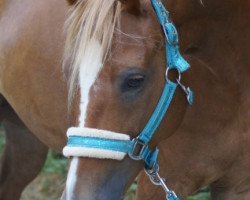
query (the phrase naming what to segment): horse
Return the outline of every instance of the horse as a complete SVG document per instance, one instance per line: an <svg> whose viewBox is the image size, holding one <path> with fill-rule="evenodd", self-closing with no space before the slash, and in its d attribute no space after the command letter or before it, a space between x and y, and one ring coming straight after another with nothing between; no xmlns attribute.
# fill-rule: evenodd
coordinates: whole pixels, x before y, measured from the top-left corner
<svg viewBox="0 0 250 200"><path fill-rule="evenodd" d="M149 119L157 104L165 83L166 60L165 55L164 36L150 1L134 0L121 1L113 0L78 1L70 0L71 14L67 20L67 37L61 32L69 6L64 2L58 0L30 1L9 1L1 0L0 7L0 117L6 133L6 146L2 160L0 193L1 199L17 200L23 189L38 173L44 162L48 147L61 151L66 144L66 130L70 127L79 127L86 131L117 137L126 137L117 133L124 133L132 138L138 135ZM212 199L249 199L250 180L248 175L250 163L249 109L250 61L248 54L250 39L248 35L250 27L248 22L250 1L223 0L219 1L177 0L163 0L170 13L171 19L176 25L180 38L179 44L182 54L191 65L191 69L182 75L182 83L191 87L195 95L193 106L188 106L182 88L178 87L168 111L150 144L151 148L158 146L160 151L160 174L167 179L168 184L182 200L205 185L211 185ZM74 156L71 160L66 186L62 199L87 199L91 200L108 199L122 199L126 190L143 168L143 163L116 154L118 160L99 158L107 156L97 151L85 151L85 157ZM165 194L159 188L153 187L143 173L139 177L137 199L163 199ZM17 19L16 13L20 13Z"/></svg>
<svg viewBox="0 0 250 200"><path fill-rule="evenodd" d="M24 0L26 1L13 1L1 0L0 3L0 53L0 80L0 119L6 135L6 143L1 162L1 170L0 199L6 199L13 200L19 199L23 190L39 173L46 159L47 155L48 147L61 151L66 141L65 134L67 127L67 85L61 71L63 52L65 37L62 32L67 13L68 7L67 2L54 0L36 1Z"/></svg>

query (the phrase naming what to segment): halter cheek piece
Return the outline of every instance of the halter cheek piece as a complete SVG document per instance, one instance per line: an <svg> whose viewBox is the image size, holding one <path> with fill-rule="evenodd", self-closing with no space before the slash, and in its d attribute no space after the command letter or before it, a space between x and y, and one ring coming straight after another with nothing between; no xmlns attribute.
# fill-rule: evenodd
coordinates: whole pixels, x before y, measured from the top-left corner
<svg viewBox="0 0 250 200"><path fill-rule="evenodd" d="M112 159L121 160L128 154L132 160L143 160L145 163L145 170L153 184L161 186L166 193L166 200L177 200L179 199L174 192L168 189L166 182L159 174L158 154L159 152L158 147L153 151L147 146L159 125L166 114L172 100L177 87L179 86L185 93L189 104L193 105L193 93L189 87L186 88L181 82L181 74L191 67L182 56L179 51L178 40L178 33L173 23L169 19L169 13L160 0L151 0L152 5L157 15L159 23L160 23L163 29L165 37L165 43L167 63L166 76L166 83L159 101L147 124L138 137L131 140L129 136L125 134L116 133L109 131L86 128L70 128L67 133L68 140L67 146L63 150L64 155L68 157L72 156L75 157L88 157L106 159ZM169 70L177 70L179 76L175 83L168 78Z"/></svg>

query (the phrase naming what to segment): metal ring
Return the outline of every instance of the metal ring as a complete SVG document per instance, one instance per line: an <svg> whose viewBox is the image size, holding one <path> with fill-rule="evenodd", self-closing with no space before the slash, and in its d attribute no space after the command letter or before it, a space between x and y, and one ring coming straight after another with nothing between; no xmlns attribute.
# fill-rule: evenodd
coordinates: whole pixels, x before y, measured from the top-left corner
<svg viewBox="0 0 250 200"><path fill-rule="evenodd" d="M171 70L176 70L178 73L178 78L176 79L176 83L180 83L181 81L181 73L179 69L175 68L171 68L167 67L165 77L166 75L166 79L167 83L171 81L168 77L170 69Z"/></svg>

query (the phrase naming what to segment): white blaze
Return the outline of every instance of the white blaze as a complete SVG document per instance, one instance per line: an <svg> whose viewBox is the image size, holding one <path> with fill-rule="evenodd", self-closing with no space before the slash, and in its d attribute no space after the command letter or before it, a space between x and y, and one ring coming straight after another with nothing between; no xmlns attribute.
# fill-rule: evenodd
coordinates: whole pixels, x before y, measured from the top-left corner
<svg viewBox="0 0 250 200"><path fill-rule="evenodd" d="M80 69L80 89L81 97L80 106L79 127L84 127L87 113L87 109L89 101L89 94L91 87L94 83L102 67L102 50L100 45L98 41L94 40L89 44L89 45L86 51L85 55L83 55L81 64Z"/></svg>
<svg viewBox="0 0 250 200"><path fill-rule="evenodd" d="M102 67L102 49L98 41L96 40L92 40L88 45L84 55L82 55L81 61L79 78L80 92L80 110L79 123L79 127L84 127L87 113L87 110L89 102L89 95L91 87L95 82L100 71ZM72 162L71 162L66 185L66 192L67 200L71 200L75 197L73 196L77 180L78 158L73 158Z"/></svg>
<svg viewBox="0 0 250 200"><path fill-rule="evenodd" d="M66 186L66 199L69 200L73 200L74 198L74 191L77 180L77 174L78 162L78 158L74 157L71 162L70 167L68 174Z"/></svg>

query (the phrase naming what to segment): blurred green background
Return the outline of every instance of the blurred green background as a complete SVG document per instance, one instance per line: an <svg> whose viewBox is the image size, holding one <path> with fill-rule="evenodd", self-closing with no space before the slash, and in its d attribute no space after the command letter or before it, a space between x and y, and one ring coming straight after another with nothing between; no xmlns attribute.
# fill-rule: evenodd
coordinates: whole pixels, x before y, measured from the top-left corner
<svg viewBox="0 0 250 200"><path fill-rule="evenodd" d="M40 174L26 189L23 193L21 200L59 200L65 185L66 178L68 165L67 159L66 159L61 155L52 151L50 151L47 157L47 160ZM197 193L190 197L186 200L211 200L210 193L208 188L204 188ZM126 200L135 200L135 194L137 186L135 182L131 187L126 196ZM5 140L4 139L3 131L0 125L0 152L2 152L4 147Z"/></svg>

